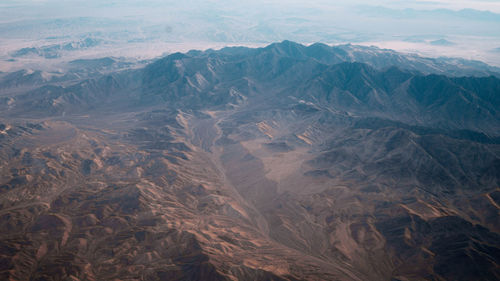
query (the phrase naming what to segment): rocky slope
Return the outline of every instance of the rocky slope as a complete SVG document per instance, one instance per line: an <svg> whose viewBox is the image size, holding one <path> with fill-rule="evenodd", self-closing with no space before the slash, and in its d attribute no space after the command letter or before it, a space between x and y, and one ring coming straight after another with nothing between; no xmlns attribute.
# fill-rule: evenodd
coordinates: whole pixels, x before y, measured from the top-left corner
<svg viewBox="0 0 500 281"><path fill-rule="evenodd" d="M354 54L341 56L338 49L316 44L307 47L287 41L258 49L238 48L170 55L143 68L98 75L66 85L34 82L26 89L9 80L9 90L0 95L0 227L0 277L6 280L496 280L500 278L500 139L499 98L500 80L495 77L458 77L447 66L433 65L431 72L404 55L393 53L394 59L359 50Z"/></svg>

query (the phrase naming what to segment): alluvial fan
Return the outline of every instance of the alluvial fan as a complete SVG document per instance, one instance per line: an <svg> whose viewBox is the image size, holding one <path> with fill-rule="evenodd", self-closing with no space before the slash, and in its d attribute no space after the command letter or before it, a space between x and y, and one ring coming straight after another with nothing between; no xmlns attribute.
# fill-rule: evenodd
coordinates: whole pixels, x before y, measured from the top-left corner
<svg viewBox="0 0 500 281"><path fill-rule="evenodd" d="M128 67L103 74L98 68L109 66L109 60L77 61L82 68L95 69L83 79L71 71L55 79L44 79L40 72L20 72L0 75L0 266L1 280L500 280L500 74L479 69L464 68L434 59L410 57L391 51L351 46L303 45L287 41L255 49L239 47L171 54L142 68Z"/></svg>

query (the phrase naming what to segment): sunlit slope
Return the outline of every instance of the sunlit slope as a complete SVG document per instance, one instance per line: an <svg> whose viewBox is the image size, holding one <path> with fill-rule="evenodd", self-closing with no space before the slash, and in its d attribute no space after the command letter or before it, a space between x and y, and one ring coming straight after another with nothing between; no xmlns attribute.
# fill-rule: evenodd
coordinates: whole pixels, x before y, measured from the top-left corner
<svg viewBox="0 0 500 281"><path fill-rule="evenodd" d="M1 96L0 131L0 275L5 280L399 280L495 280L499 279L500 199L499 79L494 76L456 77L444 67L432 72L408 63L402 55L400 60L377 64L372 53L352 61L336 58L337 50L318 45L307 47L287 41L258 49L239 48L171 55L142 68L105 73L63 82L9 82Z"/></svg>

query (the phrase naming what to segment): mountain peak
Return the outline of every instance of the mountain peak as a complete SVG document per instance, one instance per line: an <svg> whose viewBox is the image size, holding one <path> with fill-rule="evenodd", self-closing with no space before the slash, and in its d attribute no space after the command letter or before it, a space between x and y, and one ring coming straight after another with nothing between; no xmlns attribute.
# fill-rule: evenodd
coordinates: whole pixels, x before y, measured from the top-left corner
<svg viewBox="0 0 500 281"><path fill-rule="evenodd" d="M400 280L421 279L446 280L498 280L500 233L498 207L500 199L499 79L494 77L452 77L444 75L450 66L369 47L337 48L318 43L307 47L287 40L264 48L233 48L175 53L141 67L95 74L90 80L78 77L58 83L34 80L22 72L0 78L0 86L17 85L0 96L0 249L0 276L18 280L338 280ZM86 69L100 61L78 61ZM434 70L431 75L416 71L428 67Z"/></svg>
<svg viewBox="0 0 500 281"><path fill-rule="evenodd" d="M271 44L264 48L264 50L271 50L277 54L282 55L292 56L296 58L301 58L305 57L304 52L304 51L306 47L305 46L295 42L287 40L285 40L279 43L275 43Z"/></svg>

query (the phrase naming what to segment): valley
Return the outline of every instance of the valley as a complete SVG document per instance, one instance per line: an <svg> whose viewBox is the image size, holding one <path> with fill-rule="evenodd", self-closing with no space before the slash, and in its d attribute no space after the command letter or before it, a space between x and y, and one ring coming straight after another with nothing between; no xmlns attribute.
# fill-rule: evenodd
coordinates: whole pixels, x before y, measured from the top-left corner
<svg viewBox="0 0 500 281"><path fill-rule="evenodd" d="M390 52L368 52L355 61L348 61L339 48L318 44L307 46L285 41L262 48L233 48L172 54L144 66L98 74L67 82L19 80L17 84L3 76L0 107L0 279L8 280L429 280L497 280L500 276L500 134L499 74L456 68L453 76L449 70L455 66L402 60L392 66L376 64L402 55Z"/></svg>

